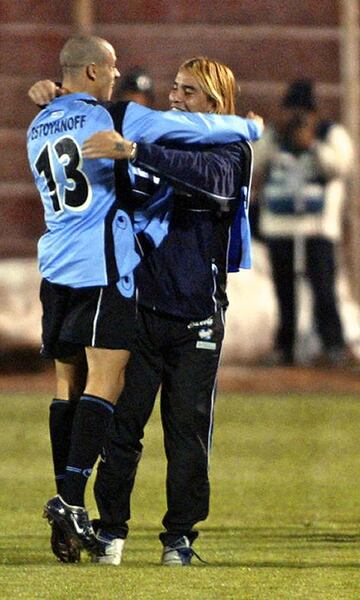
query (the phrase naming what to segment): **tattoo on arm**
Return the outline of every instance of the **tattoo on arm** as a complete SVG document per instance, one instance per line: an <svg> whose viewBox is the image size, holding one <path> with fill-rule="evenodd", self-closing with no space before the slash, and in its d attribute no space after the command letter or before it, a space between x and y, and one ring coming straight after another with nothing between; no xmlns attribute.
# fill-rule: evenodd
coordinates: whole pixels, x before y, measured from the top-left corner
<svg viewBox="0 0 360 600"><path fill-rule="evenodd" d="M115 145L115 150L118 151L122 152L125 151L125 146L123 142L116 142Z"/></svg>

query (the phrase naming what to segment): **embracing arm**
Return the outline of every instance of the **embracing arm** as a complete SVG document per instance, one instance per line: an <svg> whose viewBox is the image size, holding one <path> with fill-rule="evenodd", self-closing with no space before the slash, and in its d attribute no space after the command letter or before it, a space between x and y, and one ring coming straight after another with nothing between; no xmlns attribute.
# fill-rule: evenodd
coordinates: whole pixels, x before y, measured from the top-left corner
<svg viewBox="0 0 360 600"><path fill-rule="evenodd" d="M66 89L61 86L61 83L50 81L52 80L40 80L31 86L28 92L28 96L32 102L41 107L45 107L56 97L69 93Z"/></svg>
<svg viewBox="0 0 360 600"><path fill-rule="evenodd" d="M264 127L262 117L250 112L247 119L233 115L224 115L205 113L194 113L175 110L163 111L156 111L130 101L125 111L122 124L122 132L125 138L138 142L150 143L155 142L175 141L179 143L198 144L220 144L231 143L244 140L254 141L260 138ZM116 103L108 108L114 119L116 130L121 131L117 125L117 112L124 109Z"/></svg>
<svg viewBox="0 0 360 600"><path fill-rule="evenodd" d="M227 205L230 200L236 199L238 195L242 172L243 151L240 144L231 144L204 151L193 151L166 149L155 144L145 144L139 143L137 147L136 157L133 164L168 181L176 188L205 194L221 205Z"/></svg>
<svg viewBox="0 0 360 600"><path fill-rule="evenodd" d="M114 131L97 132L83 144L82 151L83 158L97 158L130 159L133 164L166 180L176 187L207 194L220 203L227 202L237 196L242 169L243 151L240 143L227 145L200 151L170 149L154 144L136 143L126 140L118 133Z"/></svg>
<svg viewBox="0 0 360 600"><path fill-rule="evenodd" d="M262 117L252 112L248 113L247 118L231 115L224 115L205 113L193 113L174 110L164 111L156 111L135 103L115 102L117 103L106 103L106 107L114 119L115 129L123 132L124 137L136 141L142 141L147 143L165 141L175 141L179 143L201 144L230 143L243 140L255 141L261 137L264 126ZM61 95L69 91L49 80L43 80L35 83L28 91L29 98L35 103L42 106L47 104L57 95Z"/></svg>

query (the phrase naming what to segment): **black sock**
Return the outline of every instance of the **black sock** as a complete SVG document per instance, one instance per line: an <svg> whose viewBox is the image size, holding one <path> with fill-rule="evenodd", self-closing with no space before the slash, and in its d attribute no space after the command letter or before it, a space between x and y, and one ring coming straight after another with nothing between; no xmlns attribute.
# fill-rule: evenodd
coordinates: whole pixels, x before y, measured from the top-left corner
<svg viewBox="0 0 360 600"><path fill-rule="evenodd" d="M114 407L111 403L99 397L88 395L83 395L79 401L73 422L71 445L66 468L66 474L62 490L62 497L68 504L80 506L84 506L84 494L87 481L91 474L94 465L101 451L107 431L113 415Z"/></svg>
<svg viewBox="0 0 360 600"><path fill-rule="evenodd" d="M77 403L76 401L71 401L54 398L50 406L49 417L49 428L52 452L55 480L57 492L61 494L63 481L64 481L67 462L70 448L72 425Z"/></svg>

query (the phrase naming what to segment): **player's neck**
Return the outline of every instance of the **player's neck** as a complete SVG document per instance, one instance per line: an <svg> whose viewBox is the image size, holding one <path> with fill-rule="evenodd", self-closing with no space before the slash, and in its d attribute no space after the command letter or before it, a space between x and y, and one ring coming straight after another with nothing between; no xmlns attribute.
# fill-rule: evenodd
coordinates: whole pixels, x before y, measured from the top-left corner
<svg viewBox="0 0 360 600"><path fill-rule="evenodd" d="M74 93L81 93L88 94L95 97L94 91L94 87L91 82L89 82L83 79L79 80L69 77L64 77L62 84L62 88L66 90L69 94Z"/></svg>

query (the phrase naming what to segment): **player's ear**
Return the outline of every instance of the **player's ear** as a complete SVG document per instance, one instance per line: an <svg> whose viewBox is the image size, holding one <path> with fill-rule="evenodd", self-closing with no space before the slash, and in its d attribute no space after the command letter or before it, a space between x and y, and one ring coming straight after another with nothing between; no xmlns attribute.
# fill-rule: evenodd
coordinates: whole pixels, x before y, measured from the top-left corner
<svg viewBox="0 0 360 600"><path fill-rule="evenodd" d="M96 77L96 65L93 63L92 63L86 67L86 74L87 76L90 80L95 81Z"/></svg>
<svg viewBox="0 0 360 600"><path fill-rule="evenodd" d="M208 112L211 113L215 113L216 111L217 106L215 100L211 99L213 98L208 98Z"/></svg>

